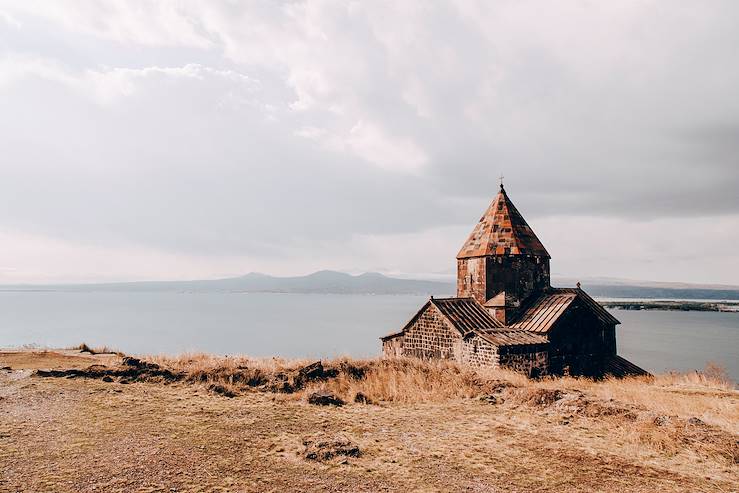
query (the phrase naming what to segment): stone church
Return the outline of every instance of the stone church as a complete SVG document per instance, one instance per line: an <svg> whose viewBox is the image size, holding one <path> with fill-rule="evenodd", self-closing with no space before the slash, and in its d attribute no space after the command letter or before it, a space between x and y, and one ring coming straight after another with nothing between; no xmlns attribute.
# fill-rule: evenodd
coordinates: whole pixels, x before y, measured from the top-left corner
<svg viewBox="0 0 739 493"><path fill-rule="evenodd" d="M533 376L566 374L599 377L609 374L616 376L647 373L640 368L617 355L615 327L620 322L580 288L553 288L550 284L550 255L513 204L501 183L500 191L482 217L457 255L457 296L452 298L430 298L400 331L381 338L384 357L416 357L424 359L449 359L464 364L489 367L507 367Z"/></svg>

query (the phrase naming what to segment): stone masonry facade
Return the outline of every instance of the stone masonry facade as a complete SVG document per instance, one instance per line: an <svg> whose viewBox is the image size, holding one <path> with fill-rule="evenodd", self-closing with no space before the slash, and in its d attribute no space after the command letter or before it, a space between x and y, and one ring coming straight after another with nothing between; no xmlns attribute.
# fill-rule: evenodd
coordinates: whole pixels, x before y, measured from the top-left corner
<svg viewBox="0 0 739 493"><path fill-rule="evenodd" d="M517 308L531 294L549 287L549 258L534 256L528 257L511 257L485 257L463 258L457 260L457 297L472 297L483 304L500 292L506 292L506 306Z"/></svg>
<svg viewBox="0 0 739 493"><path fill-rule="evenodd" d="M455 359L455 347L459 346L462 336L450 330L445 320L435 307L430 305L403 334L403 356L407 356L425 359Z"/></svg>
<svg viewBox="0 0 739 493"><path fill-rule="evenodd" d="M478 334L473 333L465 337L461 336L456 329L450 327L443 317L434 307L430 306L414 321L408 326L403 334L383 340L383 356L387 358L412 357L426 360L437 359L445 359L472 366L492 368L504 367L530 375L540 376L547 374L548 362L548 354L546 346L539 345L511 346L497 346Z"/></svg>
<svg viewBox="0 0 739 493"><path fill-rule="evenodd" d="M475 333L474 335L465 338L460 348L460 353L457 359L459 363L469 364L470 366L495 368L499 367L499 358L498 347L485 340Z"/></svg>
<svg viewBox="0 0 739 493"><path fill-rule="evenodd" d="M619 373L645 374L644 370L618 356L616 352L615 326L620 322L583 291L578 283L576 288L552 288L550 282L550 256L531 228L510 200L501 182L500 191L477 224L457 255L457 289L455 298L431 298L401 331L381 338L384 357L414 357L424 359L445 359L472 366L493 368L504 367L530 375L563 374L594 376Z"/></svg>
<svg viewBox="0 0 739 493"><path fill-rule="evenodd" d="M532 376L542 376L549 373L549 354L547 346L507 346L502 348L499 360L501 366Z"/></svg>

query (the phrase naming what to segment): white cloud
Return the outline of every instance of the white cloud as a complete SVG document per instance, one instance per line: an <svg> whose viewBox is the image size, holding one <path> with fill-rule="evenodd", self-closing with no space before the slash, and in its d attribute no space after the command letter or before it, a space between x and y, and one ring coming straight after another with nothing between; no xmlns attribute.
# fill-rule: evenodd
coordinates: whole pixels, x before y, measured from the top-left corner
<svg viewBox="0 0 739 493"><path fill-rule="evenodd" d="M17 19L10 14L4 11L0 11L0 21L4 23L14 29L18 30L22 28L22 23Z"/></svg>
<svg viewBox="0 0 739 493"><path fill-rule="evenodd" d="M739 254L735 247L739 242L739 214L730 216L703 218L697 217L663 218L646 221L631 221L619 218L581 216L577 217L556 216L529 221L552 257L552 272L559 275L590 277L610 277L647 280L656 279L664 281L677 282L688 279L695 282L710 283L739 284Z"/></svg>
<svg viewBox="0 0 739 493"><path fill-rule="evenodd" d="M73 85L75 82L75 77L69 75L59 63L53 60L47 59L41 57L18 54L8 54L0 58L0 88L19 82L25 78L35 76L68 85Z"/></svg>
<svg viewBox="0 0 739 493"><path fill-rule="evenodd" d="M114 247L94 245L13 231L1 231L0 236L0 284L31 283L90 282L138 280L159 280L205 278L216 278L231 274L240 265L246 268L255 262L246 257L216 257L178 254L152 248L133 245L122 245Z"/></svg>
<svg viewBox="0 0 739 493"><path fill-rule="evenodd" d="M739 274L714 258L690 261L700 250L670 218L678 217L701 233L705 245L736 241L723 233L739 210L739 97L739 67L734 61L736 2L663 6L661 2L405 2L304 1L247 3L226 1L1 1L3 44L0 48L0 169L0 226L81 244L133 244L178 255L247 256L261 264L255 270L383 267L399 272L447 270L447 254L417 255L425 241L454 252L463 238L442 239L445 228L468 229L496 191L496 176L503 170L513 199L556 253L554 267L565 275L585 264L599 275L723 280ZM592 228L591 248L579 253L567 234ZM611 242L611 227L639 237L631 242L627 261L621 240ZM730 251L719 255L727 265L736 262Z"/></svg>
<svg viewBox="0 0 739 493"><path fill-rule="evenodd" d="M367 161L382 167L407 171L415 171L427 163L428 159L424 152L411 139L389 135L381 126L360 120L350 131L343 143L354 153Z"/></svg>
<svg viewBox="0 0 739 493"><path fill-rule="evenodd" d="M112 0L85 0L63 1L25 0L18 2L3 0L0 5L19 14L41 16L61 25L71 32L87 34L121 43L133 43L145 45L185 46L205 48L212 46L212 38L201 24L190 2L184 2L173 0L134 0L123 2Z"/></svg>
<svg viewBox="0 0 739 493"><path fill-rule="evenodd" d="M196 64L189 64L179 67L112 68L92 69L75 72L54 60L26 55L7 55L0 58L0 87L17 83L27 78L35 77L59 83L104 105L113 103L119 99L134 94L141 82L147 79L166 78L180 78L201 81L207 78L218 78L234 83L253 92L258 86L258 81L245 75L232 70L220 70Z"/></svg>
<svg viewBox="0 0 739 493"><path fill-rule="evenodd" d="M314 127L304 127L296 131L295 135L320 142L323 147L332 151L350 153L373 165L393 171L416 173L428 162L428 158L422 149L410 139L388 135L382 127L369 122L359 121L346 133L342 135L332 133L326 129Z"/></svg>

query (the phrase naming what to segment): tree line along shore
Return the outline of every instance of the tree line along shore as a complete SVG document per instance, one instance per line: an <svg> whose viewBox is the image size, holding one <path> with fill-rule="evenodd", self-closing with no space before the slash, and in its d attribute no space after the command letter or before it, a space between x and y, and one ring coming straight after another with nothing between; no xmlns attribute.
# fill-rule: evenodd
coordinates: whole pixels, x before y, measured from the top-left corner
<svg viewBox="0 0 739 493"><path fill-rule="evenodd" d="M627 310L653 310L676 311L727 312L739 313L739 301L692 301L670 300L650 300L626 301L608 300L599 302L602 306L609 308Z"/></svg>

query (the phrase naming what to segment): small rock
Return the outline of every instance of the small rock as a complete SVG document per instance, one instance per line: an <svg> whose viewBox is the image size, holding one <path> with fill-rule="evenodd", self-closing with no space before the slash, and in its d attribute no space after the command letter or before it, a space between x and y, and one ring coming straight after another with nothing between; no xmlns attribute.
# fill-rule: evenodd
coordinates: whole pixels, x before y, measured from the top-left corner
<svg viewBox="0 0 739 493"><path fill-rule="evenodd" d="M104 382L109 382L109 383L114 381L113 378L108 375L107 375L102 378L103 383Z"/></svg>
<svg viewBox="0 0 739 493"><path fill-rule="evenodd" d="M2 366L4 367L0 368L1 370L8 371L12 371L12 368L9 366Z"/></svg>
<svg viewBox="0 0 739 493"><path fill-rule="evenodd" d="M669 416L667 416L661 415L663 416L658 416L654 418L653 423L654 425L659 426L663 426L667 425L670 421L670 420Z"/></svg>
<svg viewBox="0 0 739 493"><path fill-rule="evenodd" d="M358 445L345 436L339 435L332 438L319 437L312 437L302 440L305 447L304 457L308 460L327 461L336 457L340 457L339 463L348 463L347 457L360 457L360 450Z"/></svg>
<svg viewBox="0 0 739 493"><path fill-rule="evenodd" d="M484 395L479 398L479 400L493 405L498 404L502 404L504 400L500 397L493 395Z"/></svg>
<svg viewBox="0 0 739 493"><path fill-rule="evenodd" d="M143 364L141 360L137 358L133 357L124 357L122 361L123 366L124 365L138 368L143 366Z"/></svg>
<svg viewBox="0 0 739 493"><path fill-rule="evenodd" d="M309 381L310 381L322 378L324 375L324 369L320 360L316 362L301 368L298 372L299 375Z"/></svg>
<svg viewBox="0 0 739 493"><path fill-rule="evenodd" d="M308 398L308 401L310 404L326 406L332 405L335 406L342 406L346 403L341 399L330 392L322 391L312 393Z"/></svg>
<svg viewBox="0 0 739 493"><path fill-rule="evenodd" d="M225 397L232 398L238 395L234 391L222 385L218 384L212 384L208 386L208 390L221 395Z"/></svg>
<svg viewBox="0 0 739 493"><path fill-rule="evenodd" d="M368 404L373 404L373 402L371 399L361 392L357 392L355 396L354 401L355 403Z"/></svg>
<svg viewBox="0 0 739 493"><path fill-rule="evenodd" d="M127 356L122 359L122 364L126 366L142 370L156 370L160 369L160 366L154 363L147 362L137 358Z"/></svg>
<svg viewBox="0 0 739 493"><path fill-rule="evenodd" d="M700 419L696 417L692 417L687 420L688 424L696 426L705 426L706 424L705 422Z"/></svg>

